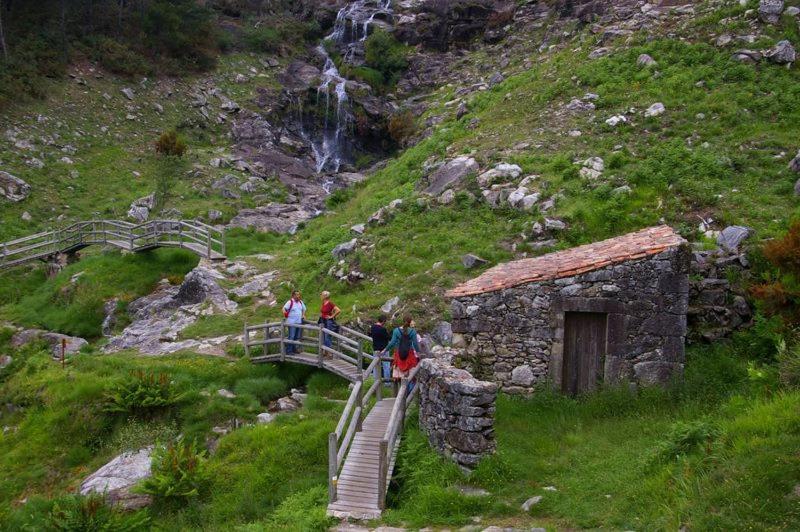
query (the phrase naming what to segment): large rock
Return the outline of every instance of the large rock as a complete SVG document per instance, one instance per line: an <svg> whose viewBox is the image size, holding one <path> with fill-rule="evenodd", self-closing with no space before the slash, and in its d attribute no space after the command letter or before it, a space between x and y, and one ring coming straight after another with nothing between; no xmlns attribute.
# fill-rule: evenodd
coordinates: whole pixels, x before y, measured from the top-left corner
<svg viewBox="0 0 800 532"><path fill-rule="evenodd" d="M428 185L425 192L434 196L438 196L446 189L458 183L470 174L475 174L480 169L477 163L472 157L459 157L449 161L440 167L429 176L428 181Z"/></svg>
<svg viewBox="0 0 800 532"><path fill-rule="evenodd" d="M400 299L397 295L384 303L380 309L382 313L387 314L391 314L399 303Z"/></svg>
<svg viewBox="0 0 800 532"><path fill-rule="evenodd" d="M51 351L52 356L57 359L61 357L63 343L65 356L70 356L79 352L88 343L85 339L37 329L28 329L19 332L14 335L11 340L11 346L17 348L37 340L41 340L47 343Z"/></svg>
<svg viewBox="0 0 800 532"><path fill-rule="evenodd" d="M798 151L794 158L790 161L789 165L789 169L796 173L800 173L800 151Z"/></svg>
<svg viewBox="0 0 800 532"><path fill-rule="evenodd" d="M124 453L116 457L89 476L81 483L80 494L86 496L92 494L104 495L108 504L117 505L127 510L135 510L149 505L152 501L149 495L133 493L132 489L141 481L151 475L151 460L152 446L137 451Z"/></svg>
<svg viewBox="0 0 800 532"><path fill-rule="evenodd" d="M19 202L27 198L31 191L31 186L21 179L5 171L0 171L0 196L1 196L13 202Z"/></svg>
<svg viewBox="0 0 800 532"><path fill-rule="evenodd" d="M281 83L285 89L294 92L301 92L317 86L319 83L321 71L316 67L303 61L294 61L288 67L285 73L280 76Z"/></svg>
<svg viewBox="0 0 800 532"><path fill-rule="evenodd" d="M357 239L354 238L347 242L342 243L336 246L331 252L334 258L340 260L344 258L348 255L354 252L357 247L358 243Z"/></svg>
<svg viewBox="0 0 800 532"><path fill-rule="evenodd" d="M741 245L743 241L747 239L752 233L753 229L743 226L731 226L724 228L717 239L717 244L724 249L730 251L737 251Z"/></svg>
<svg viewBox="0 0 800 532"><path fill-rule="evenodd" d="M671 380L675 376L681 375L682 371L682 364L660 361L644 361L638 363L633 366L634 373L636 380L640 385L647 386L663 385Z"/></svg>
<svg viewBox="0 0 800 532"><path fill-rule="evenodd" d="M758 11L759 17L765 22L771 24L776 24L780 19L784 6L784 0L760 0Z"/></svg>
<svg viewBox="0 0 800 532"><path fill-rule="evenodd" d="M530 387L533 383L535 379L535 375L532 368L526 364L513 369L511 379L513 384L519 386Z"/></svg>
<svg viewBox="0 0 800 532"><path fill-rule="evenodd" d="M462 263L465 268L470 269L484 265L488 263L486 260L473 254L467 254L462 257Z"/></svg>
<svg viewBox="0 0 800 532"><path fill-rule="evenodd" d="M787 40L783 40L778 42L775 46L765 52L764 57L772 63L781 64L786 64L793 63L796 59L796 51L792 44Z"/></svg>
<svg viewBox="0 0 800 532"><path fill-rule="evenodd" d="M449 322L441 321L434 329L431 333L431 337L436 344L447 347L452 345L453 341L453 332L451 324Z"/></svg>

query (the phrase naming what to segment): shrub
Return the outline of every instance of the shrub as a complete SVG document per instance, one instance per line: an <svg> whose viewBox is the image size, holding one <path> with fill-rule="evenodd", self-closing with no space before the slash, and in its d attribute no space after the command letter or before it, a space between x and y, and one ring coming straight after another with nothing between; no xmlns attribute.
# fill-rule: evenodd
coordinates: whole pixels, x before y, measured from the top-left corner
<svg viewBox="0 0 800 532"><path fill-rule="evenodd" d="M78 532L111 531L118 532L144 530L148 528L149 518L145 512L139 512L128 514L117 511L106 505L102 495L92 495L87 497L69 496L63 497L55 501L48 517L48 530Z"/></svg>
<svg viewBox="0 0 800 532"><path fill-rule="evenodd" d="M159 154L170 156L181 157L186 153L187 146L183 139L179 136L174 129L162 133L159 137L155 144L156 150Z"/></svg>
<svg viewBox="0 0 800 532"><path fill-rule="evenodd" d="M688 422L678 422L673 425L667 435L656 447L655 458L660 461L667 462L684 455L703 449L709 454L711 450L711 445L721 434L720 429L712 423L702 420Z"/></svg>
<svg viewBox="0 0 800 532"><path fill-rule="evenodd" d="M132 378L112 385L106 394L106 411L138 415L150 415L178 403L183 398L176 393L167 375L162 373L158 374L137 370L132 373Z"/></svg>
<svg viewBox="0 0 800 532"><path fill-rule="evenodd" d="M397 144L401 144L414 134L416 128L413 114L409 111L405 111L398 113L396 113L390 117L388 125L388 131L390 136Z"/></svg>
<svg viewBox="0 0 800 532"><path fill-rule="evenodd" d="M143 56L133 50L127 45L109 37L99 36L88 40L88 44L92 58L100 63L103 67L112 72L120 75L132 77L152 73L152 68Z"/></svg>
<svg viewBox="0 0 800 532"><path fill-rule="evenodd" d="M365 43L365 58L367 66L379 72L383 75L384 85L389 86L394 85L408 65L406 47L399 42L394 36L382 29L378 29L369 36Z"/></svg>
<svg viewBox="0 0 800 532"><path fill-rule="evenodd" d="M153 452L152 465L152 475L141 483L136 490L142 493L151 495L162 502L174 502L183 503L197 496L209 480L206 468L206 459L205 452L199 450L195 442L182 441L173 444L157 446Z"/></svg>
<svg viewBox="0 0 800 532"><path fill-rule="evenodd" d="M800 324L800 269L800 222L794 222L784 236L768 242L763 248L763 254L769 263L777 269L776 274L771 276L767 281L756 286L751 289L752 294L762 303L764 311L769 315L780 315L787 324L794 325Z"/></svg>
<svg viewBox="0 0 800 532"><path fill-rule="evenodd" d="M279 31L273 27L265 26L258 26L260 27L248 28L244 33L242 39L245 45L249 50L257 52L266 52L268 53L278 51L283 40Z"/></svg>

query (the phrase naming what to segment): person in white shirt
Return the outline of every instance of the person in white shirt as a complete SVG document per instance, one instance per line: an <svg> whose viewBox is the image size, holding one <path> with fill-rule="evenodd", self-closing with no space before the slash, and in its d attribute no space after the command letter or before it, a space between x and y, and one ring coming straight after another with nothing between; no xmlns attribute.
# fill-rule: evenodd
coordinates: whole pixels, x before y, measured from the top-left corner
<svg viewBox="0 0 800 532"><path fill-rule="evenodd" d="M292 292L292 297L283 307L284 316L286 323L290 325L288 331L288 340L293 341L300 341L302 337L302 328L298 327L292 327L291 325L298 325L302 324L306 317L306 306L302 300L300 291L296 290ZM296 353L300 352L300 346L293 344L286 344L286 354Z"/></svg>

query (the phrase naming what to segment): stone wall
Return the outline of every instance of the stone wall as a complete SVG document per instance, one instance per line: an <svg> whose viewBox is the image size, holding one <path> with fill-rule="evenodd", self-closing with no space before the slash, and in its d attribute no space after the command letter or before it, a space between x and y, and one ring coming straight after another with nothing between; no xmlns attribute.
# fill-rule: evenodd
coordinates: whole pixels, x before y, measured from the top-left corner
<svg viewBox="0 0 800 532"><path fill-rule="evenodd" d="M746 298L745 282L749 277L749 263L745 254L737 251L727 251L721 248L709 251L694 251L692 259L690 277L690 287L688 316L689 340L695 342L712 342L728 336L737 330L747 327L752 324L753 312Z"/></svg>
<svg viewBox="0 0 800 532"><path fill-rule="evenodd" d="M496 382L508 393L529 393L536 384L550 379L558 389L561 385L565 312L599 312L608 314L607 352L602 370L604 382L610 383L628 380L646 385L665 382L683 371L684 345L687 328L690 252L688 246L681 245L646 258L614 265L571 277L532 283L484 294L455 298L452 303L454 346L464 350L463 358L456 362L478 378Z"/></svg>
<svg viewBox="0 0 800 532"><path fill-rule="evenodd" d="M482 457L495 452L494 426L495 402L498 388L496 384L475 379L465 370L454 368L444 359L426 359L421 362L418 378L420 404L419 415L420 427L427 436L432 447L464 468L470 469L476 466Z"/></svg>

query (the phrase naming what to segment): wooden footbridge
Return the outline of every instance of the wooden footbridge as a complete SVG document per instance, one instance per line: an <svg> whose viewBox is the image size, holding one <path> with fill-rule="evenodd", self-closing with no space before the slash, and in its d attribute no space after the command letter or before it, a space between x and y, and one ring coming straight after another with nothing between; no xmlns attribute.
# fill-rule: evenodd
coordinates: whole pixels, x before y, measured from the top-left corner
<svg viewBox="0 0 800 532"><path fill-rule="evenodd" d="M71 254L91 245L110 245L129 252L140 252L159 247L173 247L186 249L204 258L215 260L221 260L225 258L224 232L198 221L176 220L154 220L139 224L116 220L90 220L77 222L62 229L50 230L0 244L0 270L39 260L48 261L60 254Z"/></svg>
<svg viewBox="0 0 800 532"><path fill-rule="evenodd" d="M377 519L383 511L408 408L418 392L416 385L409 393L409 383L416 382L416 369L401 383L395 396L384 397L384 382L391 382L390 375L384 375L380 357L372 355L370 338L344 326L336 333L314 325L300 325L304 336L299 340L289 340L289 326L284 321L244 327L244 350L253 363L278 362L295 362L325 369L352 382L353 388L334 432L330 433L328 442L329 486L328 514L335 517L358 519ZM331 347L325 346L324 335L329 335Z"/></svg>

